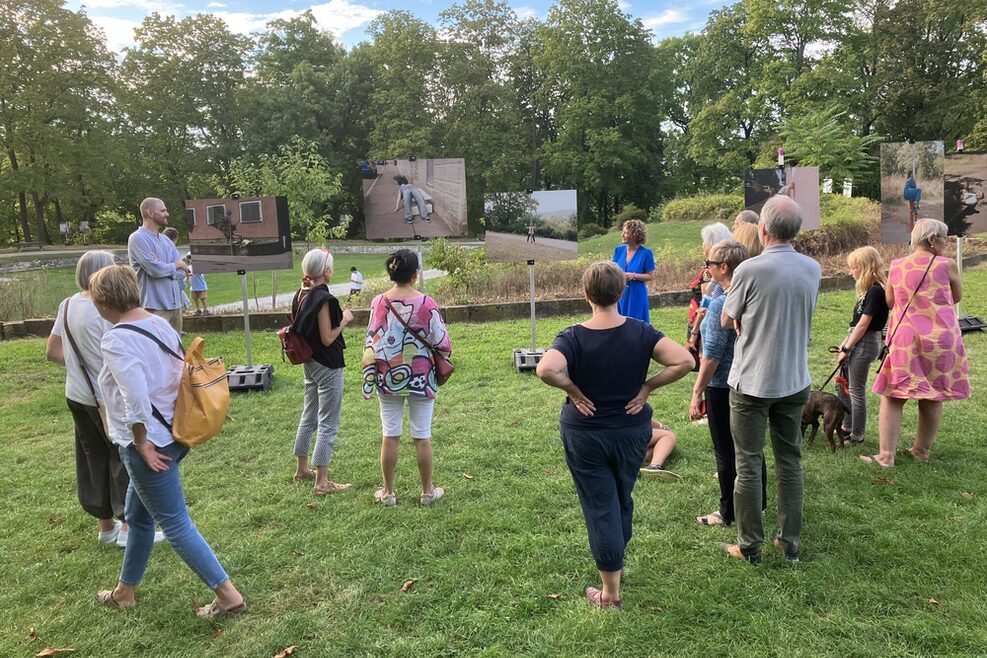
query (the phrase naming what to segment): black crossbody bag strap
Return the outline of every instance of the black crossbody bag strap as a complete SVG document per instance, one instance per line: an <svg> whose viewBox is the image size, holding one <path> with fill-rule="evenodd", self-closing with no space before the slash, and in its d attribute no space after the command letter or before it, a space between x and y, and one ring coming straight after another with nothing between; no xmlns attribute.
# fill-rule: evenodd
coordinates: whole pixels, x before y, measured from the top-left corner
<svg viewBox="0 0 987 658"><path fill-rule="evenodd" d="M405 328L409 332L421 342L429 351L434 359L437 351L424 337L418 330L412 328L401 316L395 309L392 304L390 299L384 297L385 302L390 310L399 321Z"/></svg>
<svg viewBox="0 0 987 658"><path fill-rule="evenodd" d="M935 260L936 255L932 254L929 262L919 282L902 312L900 319L894 330L889 336L882 350L881 356L877 370L879 374L887 357L889 350L888 346L892 343L893 339L904 320L908 310L911 304L925 280L930 269Z"/></svg>
<svg viewBox="0 0 987 658"><path fill-rule="evenodd" d="M179 355L162 341L150 332L130 324L117 324L112 329L126 329L141 334L155 342L160 348L164 352L179 360L184 362L184 356ZM152 415L171 432L172 430L172 424L168 423L161 412L151 403ZM184 355L184 349L179 340L179 348Z"/></svg>
<svg viewBox="0 0 987 658"><path fill-rule="evenodd" d="M98 394L97 396L94 385L89 375L88 367L80 350L70 330L68 322L68 311L71 298L66 298L63 310L63 314L62 318L65 334L78 360L86 382L94 398L97 408L100 407Z"/></svg>

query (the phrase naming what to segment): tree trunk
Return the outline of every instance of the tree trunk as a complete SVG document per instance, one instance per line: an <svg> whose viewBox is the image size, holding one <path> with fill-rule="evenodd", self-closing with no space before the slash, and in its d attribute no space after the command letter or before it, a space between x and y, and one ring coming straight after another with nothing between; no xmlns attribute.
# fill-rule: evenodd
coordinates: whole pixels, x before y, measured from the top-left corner
<svg viewBox="0 0 987 658"><path fill-rule="evenodd" d="M35 225L38 241L44 244L50 243L50 241L45 221L45 212L48 202L48 193L40 197L36 192L32 192L32 197L35 208Z"/></svg>
<svg viewBox="0 0 987 658"><path fill-rule="evenodd" d="M19 214L20 225L24 235L24 241L28 242L32 241L32 236L30 226L28 219L28 212L26 194L23 189L18 191ZM9 149L7 152L11 165L11 169L15 172L19 170L16 154L13 149Z"/></svg>

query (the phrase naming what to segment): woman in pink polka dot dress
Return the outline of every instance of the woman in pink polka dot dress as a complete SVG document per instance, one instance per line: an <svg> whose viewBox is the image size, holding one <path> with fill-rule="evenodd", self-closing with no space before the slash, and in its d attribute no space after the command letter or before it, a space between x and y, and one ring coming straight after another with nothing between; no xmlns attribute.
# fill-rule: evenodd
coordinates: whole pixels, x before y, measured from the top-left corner
<svg viewBox="0 0 987 658"><path fill-rule="evenodd" d="M901 426L902 412L905 402L910 399L918 400L919 415L915 441L909 452L919 461L927 461L938 431L943 411L943 401L965 399L970 396L968 363L954 305L961 300L962 286L956 262L942 256L948 241L946 223L930 219L919 219L910 235L914 253L891 263L886 292L891 315L888 327L889 353L873 385L873 391L881 396L879 424L879 454L860 457L864 460L885 467L893 467Z"/></svg>

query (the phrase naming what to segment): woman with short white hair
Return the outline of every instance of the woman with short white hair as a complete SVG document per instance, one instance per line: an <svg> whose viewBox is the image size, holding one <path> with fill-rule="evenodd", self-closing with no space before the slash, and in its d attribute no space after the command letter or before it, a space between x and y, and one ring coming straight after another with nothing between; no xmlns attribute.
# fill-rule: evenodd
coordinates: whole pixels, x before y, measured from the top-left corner
<svg viewBox="0 0 987 658"><path fill-rule="evenodd" d="M328 468L338 430L342 403L345 341L341 332L353 319L352 311L342 309L337 298L329 292L328 286L333 274L333 258L327 249L317 248L307 252L302 261L303 278L302 287L296 294L292 303L293 326L305 339L312 349L312 357L303 364L304 376L304 403L295 438L294 451L296 462L295 482L314 479L314 494L321 496L348 489L351 485L332 482L328 478ZM315 472L307 466L312 434L317 432L312 462Z"/></svg>
<svg viewBox="0 0 987 658"><path fill-rule="evenodd" d="M118 452L111 444L101 416L102 405L97 384L98 375L103 366L100 344L103 334L112 326L101 318L92 302L89 287L90 278L95 272L114 263L114 257L109 251L94 250L84 253L78 260L76 268L76 282L80 291L60 303L46 346L46 359L66 368L65 393L67 404L73 418L75 435L76 486L79 502L85 511L99 520L98 540L102 543L125 545L128 530L123 520L125 497L129 479Z"/></svg>
<svg viewBox="0 0 987 658"><path fill-rule="evenodd" d="M928 461L932 445L936 439L942 415L944 401L966 399L970 396L969 368L955 307L962 297L962 284L956 262L942 255L948 243L947 224L933 219L919 219L912 230L911 239L914 253L891 262L885 298L891 310L886 341L888 352L873 386L873 391L881 396L879 420L879 454L862 456L862 460L888 468L894 465L904 405L907 400L918 400L918 418L915 441L908 451L917 461Z"/></svg>

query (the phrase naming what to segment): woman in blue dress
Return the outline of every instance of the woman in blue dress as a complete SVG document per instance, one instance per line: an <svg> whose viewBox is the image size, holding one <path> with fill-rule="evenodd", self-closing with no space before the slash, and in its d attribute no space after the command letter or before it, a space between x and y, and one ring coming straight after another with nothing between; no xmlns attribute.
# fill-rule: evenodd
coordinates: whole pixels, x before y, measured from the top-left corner
<svg viewBox="0 0 987 658"><path fill-rule="evenodd" d="M650 322L648 295L648 282L652 280L655 267L653 255L649 249L643 246L646 240L646 228L644 222L637 220L629 220L623 224L621 238L623 243L615 248L612 261L625 273L626 287L618 303L618 311L620 315L637 319L646 322Z"/></svg>

